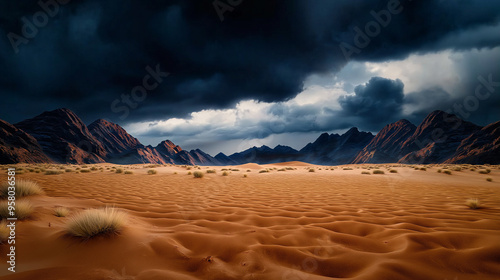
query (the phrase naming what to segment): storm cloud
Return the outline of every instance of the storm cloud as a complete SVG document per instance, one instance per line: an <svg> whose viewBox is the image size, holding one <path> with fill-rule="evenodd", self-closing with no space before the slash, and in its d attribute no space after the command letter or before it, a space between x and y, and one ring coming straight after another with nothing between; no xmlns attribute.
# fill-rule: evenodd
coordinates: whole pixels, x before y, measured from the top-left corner
<svg viewBox="0 0 500 280"><path fill-rule="evenodd" d="M1 1L0 24L0 88L4 102L0 104L1 118L14 123L43 111L63 107L71 108L87 122L101 117L123 124L144 121L187 117L193 112L230 108L242 100L256 100L262 102L279 102L291 99L303 90L305 79L313 74L337 73L351 60L376 62L403 59L413 53L429 53L447 49L460 50L491 48L499 45L500 38L491 33L498 27L500 3L495 1L392 1L324 1L318 0L264 1L243 1L231 11L224 12L224 21L220 20L212 0L202 1L106 1L89 0L85 1L71 1L60 8L28 43L19 45L19 53L15 53L7 35L13 33L23 36L24 17L33 22L33 15L43 9L35 2ZM348 61L339 46L342 42L354 46L356 37L355 26L364 31L368 23L375 21L373 14L387 9L389 3L397 4L403 11L391 16L390 22L358 53L353 54ZM111 109L112 102L118 100L123 106L122 94L130 94L134 88L143 84L143 79L148 74L146 67L156 67L170 74L155 89L147 92L147 97L130 107L130 112L124 119L121 112ZM354 97L346 99L342 104L345 112L360 112L356 105L367 98L356 92ZM400 110L398 100L392 101L390 109ZM372 86L370 81L364 90L369 90Z"/></svg>

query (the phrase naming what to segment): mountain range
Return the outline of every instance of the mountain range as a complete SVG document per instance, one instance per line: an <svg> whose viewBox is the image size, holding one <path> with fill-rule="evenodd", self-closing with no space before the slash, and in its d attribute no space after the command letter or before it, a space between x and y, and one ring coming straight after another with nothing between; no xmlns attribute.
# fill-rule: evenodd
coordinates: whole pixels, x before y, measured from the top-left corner
<svg viewBox="0 0 500 280"><path fill-rule="evenodd" d="M77 115L70 110L65 108L43 113L33 118L12 125L0 119L0 164L21 163L74 163L78 164L107 162L121 164L150 163L159 164L220 165L233 165L251 162L263 164L290 161L301 161L318 164L330 165L356 163L445 163L500 164L500 121L482 127L461 119L455 115L438 110L431 113L417 126L405 119L386 125L376 136L369 132L361 132L355 126L342 135L323 133L313 142L298 150L282 145L271 148L267 146L255 147L228 156L220 152L214 157L198 149L187 151L169 140L162 141L156 147L144 145L118 125L102 119L97 120L87 126Z"/></svg>

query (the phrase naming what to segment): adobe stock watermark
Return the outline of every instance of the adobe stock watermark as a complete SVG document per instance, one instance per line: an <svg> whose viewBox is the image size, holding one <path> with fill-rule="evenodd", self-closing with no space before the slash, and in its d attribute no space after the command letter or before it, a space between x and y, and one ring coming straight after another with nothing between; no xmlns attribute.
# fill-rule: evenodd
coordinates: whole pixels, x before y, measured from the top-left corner
<svg viewBox="0 0 500 280"><path fill-rule="evenodd" d="M7 34L10 43L15 53L18 54L20 50L18 48L22 45L28 44L30 40L36 37L40 29L44 27L49 23L50 19L55 17L60 11L60 6L68 4L71 0L52 0L44 1L40 0L38 4L41 9L32 15L31 19L24 16L21 19L23 25L21 29L21 35L11 32Z"/></svg>
<svg viewBox="0 0 500 280"><path fill-rule="evenodd" d="M154 69L147 65L145 69L148 74L143 77L142 84L137 86L132 89L130 94L122 94L119 99L115 99L111 104L111 109L113 113L121 113L120 119L124 120L130 113L131 109L136 109L141 101L142 102L147 98L148 92L155 90L163 81L164 78L168 77L171 74L167 72L162 72L158 63Z"/></svg>
<svg viewBox="0 0 500 280"><path fill-rule="evenodd" d="M229 12L233 12L235 8L241 4L244 0L214 0L212 3L213 6L221 22L224 21L224 13Z"/></svg>
<svg viewBox="0 0 500 280"><path fill-rule="evenodd" d="M390 23L394 15L398 15L403 11L403 7L399 0L389 0L386 9L383 9L377 12L371 9L370 14L374 20L370 21L365 24L364 30L357 26L354 27L353 30L355 34L353 40L354 46L350 44L345 42L340 42L339 46L346 60L349 61L352 55L361 53L361 50L369 46L372 39L380 34L383 28L387 27ZM410 2L413 0L406 0Z"/></svg>

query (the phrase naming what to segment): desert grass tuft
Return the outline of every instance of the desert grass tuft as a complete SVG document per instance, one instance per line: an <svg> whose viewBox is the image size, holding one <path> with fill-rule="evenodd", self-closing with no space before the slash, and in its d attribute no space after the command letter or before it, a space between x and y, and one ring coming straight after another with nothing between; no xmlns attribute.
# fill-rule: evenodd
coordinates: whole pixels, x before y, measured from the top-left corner
<svg viewBox="0 0 500 280"><path fill-rule="evenodd" d="M267 173L270 171L266 169L264 170L260 170L259 173Z"/></svg>
<svg viewBox="0 0 500 280"><path fill-rule="evenodd" d="M150 175L158 174L156 173L158 172L154 169L149 169L151 170L148 170L147 174Z"/></svg>
<svg viewBox="0 0 500 280"><path fill-rule="evenodd" d="M216 170L206 170L206 173L216 173Z"/></svg>
<svg viewBox="0 0 500 280"><path fill-rule="evenodd" d="M481 207L479 199L475 198L471 198L466 200L466 205L471 209L479 209Z"/></svg>
<svg viewBox="0 0 500 280"><path fill-rule="evenodd" d="M227 176L230 174L226 171L225 170L222 174L222 176Z"/></svg>
<svg viewBox="0 0 500 280"><path fill-rule="evenodd" d="M388 172L393 173L398 173L398 171L394 169L392 169Z"/></svg>
<svg viewBox="0 0 500 280"><path fill-rule="evenodd" d="M346 167L347 168L343 168L343 170L354 170L352 168Z"/></svg>
<svg viewBox="0 0 500 280"><path fill-rule="evenodd" d="M66 230L70 235L87 239L100 235L105 235L118 234L123 228L127 221L127 215L123 212L115 208L109 207L99 209L92 209L86 210L71 218L67 225Z"/></svg>
<svg viewBox="0 0 500 280"><path fill-rule="evenodd" d="M375 170L374 169L373 174L385 174L385 172L381 170Z"/></svg>
<svg viewBox="0 0 500 280"><path fill-rule="evenodd" d="M89 169L81 169L80 172L83 173L89 173L92 171Z"/></svg>
<svg viewBox="0 0 500 280"><path fill-rule="evenodd" d="M314 168L310 168L308 172L315 172L315 169Z"/></svg>
<svg viewBox="0 0 500 280"><path fill-rule="evenodd" d="M26 219L30 217L34 210L32 205L29 201L23 200L19 200L21 201L16 201L14 213L14 216L10 215L11 211L10 209L9 211L9 206L7 201L4 201L0 202L0 218L5 219L14 217L20 220L22 220Z"/></svg>
<svg viewBox="0 0 500 280"><path fill-rule="evenodd" d="M21 179L17 179L15 185L15 194L17 198L34 195L40 195L44 193L44 192L41 188L36 182L29 180ZM0 197L5 198L9 197L8 196L8 188L11 187L7 182L4 182L4 183L0 185Z"/></svg>
<svg viewBox="0 0 500 280"><path fill-rule="evenodd" d="M193 174L194 178L203 178L204 174L203 172L199 171L195 171Z"/></svg>
<svg viewBox="0 0 500 280"><path fill-rule="evenodd" d="M56 207L54 210L54 215L58 217L66 217L69 213L69 209L65 207Z"/></svg>
<svg viewBox="0 0 500 280"><path fill-rule="evenodd" d="M492 182L493 180L493 179L489 177L485 179L487 180L485 181Z"/></svg>
<svg viewBox="0 0 500 280"><path fill-rule="evenodd" d="M446 170L442 172L446 174L448 175L452 175L452 172L450 170Z"/></svg>
<svg viewBox="0 0 500 280"><path fill-rule="evenodd" d="M128 175L133 174L134 174L133 171L130 171L128 170L123 173L125 174L130 174Z"/></svg>
<svg viewBox="0 0 500 280"><path fill-rule="evenodd" d="M367 175L371 175L371 173L367 171L362 171L361 174Z"/></svg>
<svg viewBox="0 0 500 280"><path fill-rule="evenodd" d="M123 173L123 169L119 168L117 168L115 172L118 173Z"/></svg>
<svg viewBox="0 0 500 280"><path fill-rule="evenodd" d="M243 177L246 178L249 176L246 174L244 174Z"/></svg>

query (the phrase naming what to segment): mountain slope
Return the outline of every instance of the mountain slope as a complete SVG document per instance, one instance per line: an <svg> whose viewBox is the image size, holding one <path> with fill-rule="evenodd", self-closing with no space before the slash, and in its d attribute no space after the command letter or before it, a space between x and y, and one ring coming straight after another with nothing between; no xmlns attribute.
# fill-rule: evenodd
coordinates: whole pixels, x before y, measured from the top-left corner
<svg viewBox="0 0 500 280"><path fill-rule="evenodd" d="M401 146L401 158L398 162L407 163L441 163L452 157L455 152L463 140L475 132L480 130L481 127L469 122L462 120L455 115L438 110L429 114L417 128L412 136L409 137Z"/></svg>
<svg viewBox="0 0 500 280"><path fill-rule="evenodd" d="M344 134L343 135L323 133L315 142L307 144L307 145L299 151L303 155L302 160L307 162L321 164L345 164L350 163L355 159L357 154L375 137L370 133L366 132L360 132L357 128L353 127Z"/></svg>
<svg viewBox="0 0 500 280"><path fill-rule="evenodd" d="M42 149L36 139L22 130L0 119L0 164L23 163L48 163L53 161L44 154Z"/></svg>
<svg viewBox="0 0 500 280"><path fill-rule="evenodd" d="M76 114L67 109L58 109L53 111L45 112L33 118L14 124L17 128L21 129L35 138L42 148L44 153L54 161L61 163L93 163L104 162L106 152L103 146L92 136L87 127Z"/></svg>
<svg viewBox="0 0 500 280"><path fill-rule="evenodd" d="M454 163L487 164L500 164L500 121L488 125L474 133L462 141L452 158L446 161L446 163Z"/></svg>
<svg viewBox="0 0 500 280"><path fill-rule="evenodd" d="M271 163L291 161L300 160L301 156L299 152L291 147L279 145L273 149L265 145L260 147L253 147L241 152L230 155L229 158L232 161L238 164L251 163L249 162L262 164Z"/></svg>
<svg viewBox="0 0 500 280"><path fill-rule="evenodd" d="M358 153L356 157L352 163L380 163L397 162L400 158L401 146L407 139L413 135L417 127L407 120L404 119L397 122L385 126L370 142L362 151Z"/></svg>

